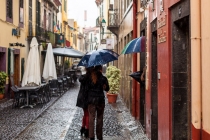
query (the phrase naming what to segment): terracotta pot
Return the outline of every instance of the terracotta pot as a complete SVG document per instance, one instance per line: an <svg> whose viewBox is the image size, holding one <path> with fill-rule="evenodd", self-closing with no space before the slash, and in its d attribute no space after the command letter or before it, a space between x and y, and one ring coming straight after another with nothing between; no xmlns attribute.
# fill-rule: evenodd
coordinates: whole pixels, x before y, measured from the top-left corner
<svg viewBox="0 0 210 140"><path fill-rule="evenodd" d="M4 98L4 94L0 94L0 100Z"/></svg>
<svg viewBox="0 0 210 140"><path fill-rule="evenodd" d="M116 103L116 102L118 95L119 94L113 94L107 93L108 103Z"/></svg>

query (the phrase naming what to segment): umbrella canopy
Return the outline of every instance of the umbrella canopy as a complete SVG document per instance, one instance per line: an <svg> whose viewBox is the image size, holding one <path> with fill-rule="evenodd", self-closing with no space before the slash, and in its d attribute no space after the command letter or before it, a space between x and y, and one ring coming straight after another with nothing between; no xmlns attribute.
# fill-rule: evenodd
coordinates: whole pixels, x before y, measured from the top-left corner
<svg viewBox="0 0 210 140"><path fill-rule="evenodd" d="M122 51L121 54L138 53L136 52L145 52L145 38L143 35L142 37L136 38L129 42Z"/></svg>
<svg viewBox="0 0 210 140"><path fill-rule="evenodd" d="M138 72L134 72L129 75L130 76L135 79L135 80L141 84L141 86L144 86L145 85L144 81L141 80L141 76L143 73L143 71L136 71Z"/></svg>
<svg viewBox="0 0 210 140"><path fill-rule="evenodd" d="M83 57L78 64L78 66L82 66L89 67L93 66L102 65L115 60L118 60L118 56L120 56L115 52L111 50L106 49L103 49L99 50L94 50L90 52L83 56Z"/></svg>
<svg viewBox="0 0 210 140"><path fill-rule="evenodd" d="M53 44L49 43L48 44L45 60L43 72L43 76L42 74L43 77L47 82L52 79L57 79L57 75L56 70L54 58L52 49L52 45Z"/></svg>
<svg viewBox="0 0 210 140"><path fill-rule="evenodd" d="M23 77L22 84L22 86L29 86L40 85L41 81L40 68L40 63L38 47L38 43L36 37L33 37L30 45L30 49L27 60L26 67Z"/></svg>
<svg viewBox="0 0 210 140"><path fill-rule="evenodd" d="M53 48L53 54L58 56L62 56L76 58L82 58L84 55L85 54L81 52L72 48L62 47L64 48Z"/></svg>

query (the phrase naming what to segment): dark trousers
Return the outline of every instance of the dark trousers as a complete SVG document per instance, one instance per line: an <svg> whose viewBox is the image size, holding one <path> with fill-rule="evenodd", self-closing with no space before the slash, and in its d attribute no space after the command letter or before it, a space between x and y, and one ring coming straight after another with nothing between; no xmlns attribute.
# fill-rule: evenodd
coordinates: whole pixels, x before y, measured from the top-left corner
<svg viewBox="0 0 210 140"><path fill-rule="evenodd" d="M94 136L94 131L95 117L96 119L96 133L97 139L102 140L103 138L103 116L104 112L105 104L101 104L97 105L90 104L88 105L89 117L89 138L94 138L95 134Z"/></svg>

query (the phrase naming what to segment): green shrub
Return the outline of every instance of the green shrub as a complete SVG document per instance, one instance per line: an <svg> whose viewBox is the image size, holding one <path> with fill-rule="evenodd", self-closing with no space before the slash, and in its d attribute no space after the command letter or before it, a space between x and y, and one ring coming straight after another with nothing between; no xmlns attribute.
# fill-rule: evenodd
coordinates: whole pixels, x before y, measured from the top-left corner
<svg viewBox="0 0 210 140"><path fill-rule="evenodd" d="M120 89L120 84L121 74L121 70L119 69L115 66L113 66L111 65L107 67L106 74L109 84L110 88L109 93L114 94L118 94Z"/></svg>
<svg viewBox="0 0 210 140"><path fill-rule="evenodd" d="M6 81L6 77L8 76L5 72L1 71L0 74L0 94L4 94L4 92Z"/></svg>

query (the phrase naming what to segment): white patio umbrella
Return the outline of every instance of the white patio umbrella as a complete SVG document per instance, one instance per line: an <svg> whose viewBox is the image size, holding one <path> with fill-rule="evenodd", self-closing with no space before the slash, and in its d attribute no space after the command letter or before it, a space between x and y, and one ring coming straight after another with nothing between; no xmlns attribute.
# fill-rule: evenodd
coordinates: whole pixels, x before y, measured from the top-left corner
<svg viewBox="0 0 210 140"><path fill-rule="evenodd" d="M22 82L22 86L33 86L40 85L41 83L40 65L40 61L38 49L38 43L36 37L33 37L30 45L30 49L27 60L25 72L24 73Z"/></svg>
<svg viewBox="0 0 210 140"><path fill-rule="evenodd" d="M48 44L45 60L43 72L43 76L42 74L43 77L47 82L52 79L57 79L57 75L56 70L54 58L52 49L52 45L53 44L49 43Z"/></svg>

